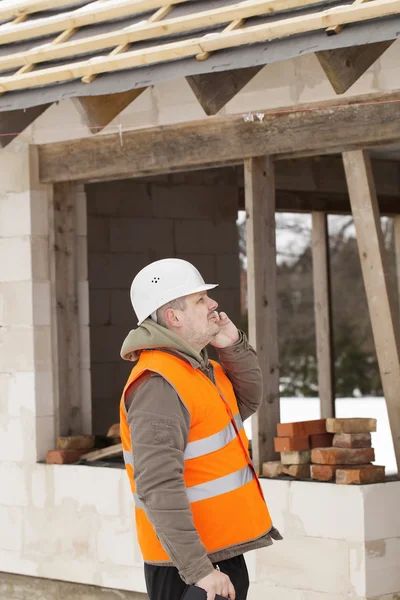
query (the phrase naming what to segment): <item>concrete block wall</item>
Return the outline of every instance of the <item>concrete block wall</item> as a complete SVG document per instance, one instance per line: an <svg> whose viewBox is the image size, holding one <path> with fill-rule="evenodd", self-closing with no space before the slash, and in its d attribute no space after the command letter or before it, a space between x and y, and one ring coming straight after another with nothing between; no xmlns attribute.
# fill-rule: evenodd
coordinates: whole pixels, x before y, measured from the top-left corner
<svg viewBox="0 0 400 600"><path fill-rule="evenodd" d="M130 303L129 290L133 278L140 269L154 260L170 257L179 257L190 261L197 267L208 282L221 284L213 294L221 308L237 321L240 316L240 283L237 228L238 194L235 171L231 169L215 170L166 176L141 180L126 180L87 185L88 219L89 309L91 356L93 427L94 433L105 433L110 425L119 420L119 398L132 365L122 360L119 354L122 342L129 330L135 328L137 321Z"/></svg>
<svg viewBox="0 0 400 600"><path fill-rule="evenodd" d="M52 188L40 184L38 178L38 163L35 149L17 140L1 152L0 203L0 454L1 460L30 463L43 458L47 449L53 445L55 436L54 419L56 409L53 391L53 365L52 356L50 282L48 236L48 214ZM2 487L6 486L4 478Z"/></svg>

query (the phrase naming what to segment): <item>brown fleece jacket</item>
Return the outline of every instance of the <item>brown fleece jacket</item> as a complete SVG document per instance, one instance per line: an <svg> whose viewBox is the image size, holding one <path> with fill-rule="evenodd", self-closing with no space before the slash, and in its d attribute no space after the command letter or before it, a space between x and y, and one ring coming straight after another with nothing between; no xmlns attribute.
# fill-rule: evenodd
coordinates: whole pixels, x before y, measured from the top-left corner
<svg viewBox="0 0 400 600"><path fill-rule="evenodd" d="M262 536L208 555L195 527L183 479L184 463L184 452L188 439L190 424L189 413L172 386L161 375L145 373L129 390L126 401L134 457L136 492L145 508L146 514L156 531L158 537L172 561L164 565L175 565L184 581L189 584L195 583L213 571L213 564L254 549L271 545L273 540L283 539L274 527ZM233 386L243 421L252 415L260 405L262 396L262 379L256 354L249 344L245 335L241 332L239 341L232 346L219 350L219 360ZM123 345L120 355L126 360L136 361L142 349L159 349L175 354L187 361L196 369L200 369L214 382L213 368L204 349L200 354L174 333L148 319L138 329L130 331Z"/></svg>

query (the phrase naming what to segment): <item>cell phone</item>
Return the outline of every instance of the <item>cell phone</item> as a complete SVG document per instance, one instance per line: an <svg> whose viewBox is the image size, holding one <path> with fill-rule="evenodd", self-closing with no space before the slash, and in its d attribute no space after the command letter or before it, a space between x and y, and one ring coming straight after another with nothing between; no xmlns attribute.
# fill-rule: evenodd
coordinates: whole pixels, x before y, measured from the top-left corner
<svg viewBox="0 0 400 600"><path fill-rule="evenodd" d="M207 600L207 593L203 589L198 587L194 585L190 585L180 600ZM215 595L215 600L227 600L227 599L219 595Z"/></svg>

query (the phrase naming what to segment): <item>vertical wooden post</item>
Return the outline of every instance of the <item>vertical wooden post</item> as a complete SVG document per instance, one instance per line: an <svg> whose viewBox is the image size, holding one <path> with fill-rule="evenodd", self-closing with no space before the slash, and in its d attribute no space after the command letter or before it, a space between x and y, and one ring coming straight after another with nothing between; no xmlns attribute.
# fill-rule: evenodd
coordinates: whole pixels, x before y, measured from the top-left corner
<svg viewBox="0 0 400 600"><path fill-rule="evenodd" d="M396 275L397 287L398 293L399 305L400 307L400 215L396 215L394 218L394 229L395 249Z"/></svg>
<svg viewBox="0 0 400 600"><path fill-rule="evenodd" d="M80 386L80 356L79 333L78 298L77 255L76 232L76 194L75 186L70 183L58 183L54 185L52 220L50 234L51 238L52 286L53 307L56 344L55 342L58 378L58 435L69 435L82 433Z"/></svg>
<svg viewBox="0 0 400 600"><path fill-rule="evenodd" d="M273 442L280 416L279 393L279 367L277 321L276 243L275 234L275 186L274 165L272 157L258 157L245 160L244 166L245 182L245 191L247 251L248 303L249 335L250 341L257 352L263 377L263 399L261 407L252 420L252 440L253 458L256 469L261 470L263 461L276 459Z"/></svg>
<svg viewBox="0 0 400 600"><path fill-rule="evenodd" d="M312 245L314 302L316 337L316 342L321 418L334 417L335 411L334 371L333 354L332 316L331 303L330 269L329 256L329 241L327 217L326 213L315 211L312 215Z"/></svg>
<svg viewBox="0 0 400 600"><path fill-rule="evenodd" d="M371 321L384 393L388 412L398 469L400 470L400 403L399 399L400 383L400 349L398 315L394 309L387 278L386 254L380 220L379 210L372 172L370 159L368 153L363 151L351 151L343 154L346 177L357 236L357 241L359 250Z"/></svg>

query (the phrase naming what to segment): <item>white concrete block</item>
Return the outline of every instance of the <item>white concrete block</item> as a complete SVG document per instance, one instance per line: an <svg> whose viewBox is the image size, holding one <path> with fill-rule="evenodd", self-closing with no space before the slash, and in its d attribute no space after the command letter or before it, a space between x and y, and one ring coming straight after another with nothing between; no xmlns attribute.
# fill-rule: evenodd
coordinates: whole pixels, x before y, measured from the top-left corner
<svg viewBox="0 0 400 600"><path fill-rule="evenodd" d="M29 149L26 143L18 143L18 140L14 140L14 142L6 149L2 153L0 190L6 192L17 193L24 192L30 188L30 162Z"/></svg>
<svg viewBox="0 0 400 600"><path fill-rule="evenodd" d="M55 447L56 440L55 423L55 417L53 416L36 417L36 454L38 462L46 459L47 452Z"/></svg>
<svg viewBox="0 0 400 600"><path fill-rule="evenodd" d="M172 256L174 253L174 223L172 219L117 218L111 218L110 222L111 226L111 252L140 252L147 248L157 246L157 250L165 256Z"/></svg>
<svg viewBox="0 0 400 600"><path fill-rule="evenodd" d="M35 365L35 370L48 372L52 371L53 364L52 349L52 343L51 330L50 326L36 326L34 329L34 343Z"/></svg>
<svg viewBox="0 0 400 600"><path fill-rule="evenodd" d="M90 329L89 325L83 325L81 324L79 328L79 337L80 359L80 367L82 368L89 369L91 365L91 358L90 335Z"/></svg>
<svg viewBox="0 0 400 600"><path fill-rule="evenodd" d="M88 250L90 253L95 252L110 252L110 219L107 217L99 217L90 215L87 222L88 231L87 229Z"/></svg>
<svg viewBox="0 0 400 600"><path fill-rule="evenodd" d="M33 311L32 284L28 281L16 281L12 282L0 283L0 323L4 326L28 326L33 324Z"/></svg>
<svg viewBox="0 0 400 600"><path fill-rule="evenodd" d="M264 494L265 499L269 509L273 524L284 536L286 532L285 529L286 524L285 519L289 509L289 501L290 487L292 483L291 481L283 480L274 480L260 479L260 481Z"/></svg>
<svg viewBox="0 0 400 600"><path fill-rule="evenodd" d="M0 550L7 550L15 552L20 552L22 548L23 522L23 509L19 507L1 506L0 504L0 529L1 533L0 538Z"/></svg>
<svg viewBox="0 0 400 600"><path fill-rule="evenodd" d="M35 370L34 356L33 333L33 329L26 327L0 327L0 372L31 371Z"/></svg>
<svg viewBox="0 0 400 600"><path fill-rule="evenodd" d="M348 542L349 550L349 566L351 590L354 594L364 597L366 596L366 555L365 542L357 542Z"/></svg>
<svg viewBox="0 0 400 600"><path fill-rule="evenodd" d="M28 429L26 420L25 418L23 423L20 418L13 418L9 417L2 427L0 424L0 455L3 461L8 461L21 462L25 459L24 452L26 447L32 440L32 436L33 432L32 427ZM30 444L31 453L33 451L32 444ZM25 425L25 430L24 432L23 425ZM32 416L30 420L32 423Z"/></svg>
<svg viewBox="0 0 400 600"><path fill-rule="evenodd" d="M368 598L379 595L386 594L400 594L400 537L393 538L374 540L366 542L366 590Z"/></svg>
<svg viewBox="0 0 400 600"><path fill-rule="evenodd" d="M101 563L110 563L125 566L131 566L135 563L134 541L133 520L128 517L124 519L107 517L99 520L97 536L97 552L98 558Z"/></svg>
<svg viewBox="0 0 400 600"><path fill-rule="evenodd" d="M98 585L100 578L101 566L94 560L86 560L81 558L69 559L65 557L61 557L54 553L50 559L42 561L40 565L39 572L41 577L58 580L90 585Z"/></svg>
<svg viewBox="0 0 400 600"><path fill-rule="evenodd" d="M10 282L32 280L31 255L31 245L29 237L17 237L13 238L0 238L0 282Z"/></svg>
<svg viewBox="0 0 400 600"><path fill-rule="evenodd" d="M31 234L31 198L30 191L15 193L9 192L6 194L0 194L0 237L19 237Z"/></svg>
<svg viewBox="0 0 400 600"><path fill-rule="evenodd" d="M89 325L89 283L86 281L79 281L78 284L78 311L79 321L80 325Z"/></svg>
<svg viewBox="0 0 400 600"><path fill-rule="evenodd" d="M19 552L15 552L8 550L4 550L0 549L0 572L5 572L30 576L37 576L39 567L36 561L22 556Z"/></svg>
<svg viewBox="0 0 400 600"><path fill-rule="evenodd" d="M32 301L33 307L33 324L36 326L44 325L49 326L51 325L51 300L50 281L43 281L39 282L35 281L32 285L32 291L33 297Z"/></svg>
<svg viewBox="0 0 400 600"><path fill-rule="evenodd" d="M119 488L120 480L126 475L123 469L110 469L98 467L96 468L79 465L63 465L59 466L55 465L53 473L54 491L54 500L55 506L60 507L66 502L73 500L76 510L83 511L89 508L94 510L97 514L111 517L120 515L119 500ZM71 490L79 490L79 494L71 494Z"/></svg>
<svg viewBox="0 0 400 600"><path fill-rule="evenodd" d="M32 278L36 281L49 280L49 242L47 237L41 236L31 236L32 252Z"/></svg>
<svg viewBox="0 0 400 600"><path fill-rule="evenodd" d="M217 280L220 286L231 289L240 287L240 262L238 252L230 254L221 254L217 255Z"/></svg>
<svg viewBox="0 0 400 600"><path fill-rule="evenodd" d="M206 221L190 219L175 220L175 244L177 253L195 254L208 253L231 253L238 249L238 236L236 223L228 221L223 221L217 224L210 221Z"/></svg>
<svg viewBox="0 0 400 600"><path fill-rule="evenodd" d="M364 499L365 523L365 538L367 541L393 537L400 537L400 519L399 515L400 499L400 481L391 481L383 484L369 485L362 488Z"/></svg>
<svg viewBox="0 0 400 600"><path fill-rule="evenodd" d="M346 541L304 537L295 539L286 536L284 540L273 544L273 546L258 551L257 560L257 581L262 581L268 584L303 590L310 590L347 596L349 589L349 574L348 547Z"/></svg>
<svg viewBox="0 0 400 600"><path fill-rule="evenodd" d="M34 404L35 402L36 417L52 417L55 413L54 383L53 382L53 372L37 371L35 374L34 386L35 396Z"/></svg>
<svg viewBox="0 0 400 600"><path fill-rule="evenodd" d="M31 506L41 509L50 508L53 506L53 495L51 475L51 468L44 464L37 464L32 466L29 473L30 477L30 492Z"/></svg>
<svg viewBox="0 0 400 600"><path fill-rule="evenodd" d="M309 589L305 590L299 589L294 589L287 587L270 585L263 582L261 583L253 583L250 587L248 596L248 600L345 600L364 600L366 599L353 596L344 596L341 594L336 594L316 592Z"/></svg>
<svg viewBox="0 0 400 600"><path fill-rule="evenodd" d="M109 254L90 254L90 290L95 289L109 289L113 288L129 290L132 281L137 272L144 267L151 261L147 253L118 253Z"/></svg>
<svg viewBox="0 0 400 600"><path fill-rule="evenodd" d="M81 398L82 432L85 434L90 434L92 431L92 404L91 381L91 372L89 368L85 369L80 369L80 376Z"/></svg>
<svg viewBox="0 0 400 600"><path fill-rule="evenodd" d="M123 566L107 563L101 565L99 572L100 581L102 586L116 590L129 590L146 594L146 589L143 568L142 566ZM118 592L116 592L116 597L118 598Z"/></svg>
<svg viewBox="0 0 400 600"><path fill-rule="evenodd" d="M8 462L0 462L0 481L7 483L0 486L0 505L13 506L29 506L29 496L26 481L26 472L24 466Z"/></svg>
<svg viewBox="0 0 400 600"><path fill-rule="evenodd" d="M30 194L31 227L30 234L36 236L48 236L49 230L49 208L51 204L52 194L52 185L41 185L39 190L31 189Z"/></svg>
<svg viewBox="0 0 400 600"><path fill-rule="evenodd" d="M8 414L12 417L20 418L22 414L29 414L33 417L35 414L36 409L35 394L35 373L33 372L15 372L8 375Z"/></svg>
<svg viewBox="0 0 400 600"><path fill-rule="evenodd" d="M360 541L364 541L364 517L362 489L358 486L343 486L327 485L326 483L293 481L290 487L290 508L285 517L285 532L291 536L302 535L314 537Z"/></svg>

